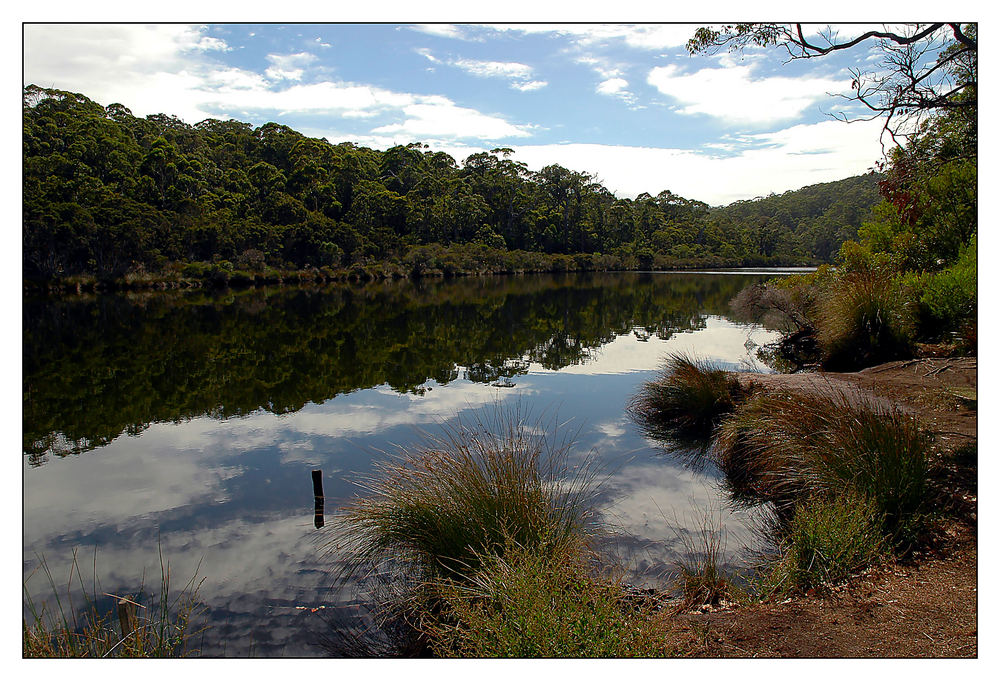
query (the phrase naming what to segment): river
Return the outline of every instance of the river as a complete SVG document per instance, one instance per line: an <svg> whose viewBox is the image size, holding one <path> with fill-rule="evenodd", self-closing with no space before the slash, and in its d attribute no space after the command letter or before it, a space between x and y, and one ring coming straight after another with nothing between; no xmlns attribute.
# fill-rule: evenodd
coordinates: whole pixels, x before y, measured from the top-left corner
<svg viewBox="0 0 1000 681"><path fill-rule="evenodd" d="M327 654L317 643L345 598L330 588L330 524L316 522L310 472L323 470L326 517L358 490L353 481L371 471L374 463L477 410L518 409L543 426L573 434L576 456L593 455L608 473L599 498L601 514L613 531L604 546L626 565L635 584L660 585L707 513L726 533L725 561L736 564L750 535L746 517L726 507L717 471L687 467L682 455L644 437L626 415L625 404L670 351L687 351L729 367L770 372L756 357L755 348L778 337L775 331L732 321L727 303L742 287L775 274L715 272L505 276L375 283L364 286L282 287L217 292L197 291L23 299L23 570L29 594L40 601L52 595L38 568L43 558L57 581L65 582L75 549L86 579L96 565L102 593L134 593L143 574L147 585L159 583L161 555L168 562L174 590L197 574L206 630L195 642L206 656L307 656Z"/></svg>

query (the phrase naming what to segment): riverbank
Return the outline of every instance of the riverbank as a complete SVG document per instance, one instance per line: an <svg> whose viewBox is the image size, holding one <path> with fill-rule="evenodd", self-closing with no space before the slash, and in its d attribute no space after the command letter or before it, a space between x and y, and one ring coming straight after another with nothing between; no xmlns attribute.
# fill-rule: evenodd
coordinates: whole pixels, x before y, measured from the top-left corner
<svg viewBox="0 0 1000 681"><path fill-rule="evenodd" d="M814 592L781 600L681 613L667 621L668 636L676 637L679 651L687 656L720 658L739 657L977 657L978 649L977 458L974 451L977 435L977 358L932 358L893 362L852 373L781 374L738 374L739 381L807 393L825 389L854 387L894 403L915 416L936 439L931 472L936 505L930 531L923 544L907 558L874 568L824 593Z"/></svg>
<svg viewBox="0 0 1000 681"><path fill-rule="evenodd" d="M137 271L117 276L96 276L92 274L77 274L42 280L23 279L22 287L25 293L76 293L203 288L245 288L263 286L375 281L493 275L580 272L679 271L782 267L811 267L820 263L771 257L728 259L713 256L679 259L660 254L618 255L597 253L553 254L532 251L502 250L480 245L431 245L413 247L403 255L344 266L303 267L298 269L276 267L259 262L250 266L245 263L227 261L166 263L157 271Z"/></svg>

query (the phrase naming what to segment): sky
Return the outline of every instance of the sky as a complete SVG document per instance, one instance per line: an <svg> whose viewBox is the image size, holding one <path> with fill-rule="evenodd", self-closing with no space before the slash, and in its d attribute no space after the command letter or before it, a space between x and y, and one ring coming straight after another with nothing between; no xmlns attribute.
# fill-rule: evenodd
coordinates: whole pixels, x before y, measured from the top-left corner
<svg viewBox="0 0 1000 681"><path fill-rule="evenodd" d="M817 59L788 62L781 49L690 56L684 46L700 23L453 24L440 22L423 24L175 24L25 24L23 32L23 83L80 92L101 104L122 103L139 116L166 112L192 124L207 118L234 118L257 126L273 120L310 136L380 148L420 141L461 161L479 151L508 146L533 171L553 163L593 175L620 198L669 191L717 206L865 173L882 157L881 121L842 123L830 114L860 114L842 95L850 91L851 68L871 68L874 53L860 48ZM868 27L855 24L835 26L841 37L853 35Z"/></svg>

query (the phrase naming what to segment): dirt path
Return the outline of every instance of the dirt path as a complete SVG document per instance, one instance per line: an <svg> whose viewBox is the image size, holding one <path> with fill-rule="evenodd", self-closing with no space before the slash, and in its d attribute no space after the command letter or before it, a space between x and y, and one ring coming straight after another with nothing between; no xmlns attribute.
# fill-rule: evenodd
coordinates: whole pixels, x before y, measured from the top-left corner
<svg viewBox="0 0 1000 681"><path fill-rule="evenodd" d="M917 415L938 438L935 482L945 517L936 527L927 547L907 562L877 568L822 596L805 596L780 602L740 606L720 611L677 615L673 624L684 651L694 657L974 657L978 656L977 471L975 455L953 456L954 448L974 442L977 434L977 360L973 358L899 361L848 374L741 375L741 380L753 380L772 386L804 391L853 385L895 402Z"/></svg>

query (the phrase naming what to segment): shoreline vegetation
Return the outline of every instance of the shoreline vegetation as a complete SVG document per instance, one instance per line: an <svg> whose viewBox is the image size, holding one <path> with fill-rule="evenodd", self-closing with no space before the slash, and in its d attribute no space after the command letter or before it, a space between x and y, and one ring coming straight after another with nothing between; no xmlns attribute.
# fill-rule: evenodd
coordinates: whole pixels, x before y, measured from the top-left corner
<svg viewBox="0 0 1000 681"><path fill-rule="evenodd" d="M112 279L83 274L45 279L23 279L24 293L41 294L74 294L126 291L188 289L239 289L264 286L408 280L478 276L604 272L687 271L726 269L738 272L742 269L821 266L819 261L758 258L736 261L713 257L680 260L659 255L643 260L633 256L615 256L598 253L558 254L494 249L486 246L443 246L435 245L415 247L402 258L337 267L328 266L299 269L280 269L269 267L239 269L229 262L172 263L156 273L134 272Z"/></svg>
<svg viewBox="0 0 1000 681"><path fill-rule="evenodd" d="M378 593L360 597L371 603L373 622L394 634L375 647L363 641L374 632L338 632L342 644L331 649L339 655L465 657L643 657L713 655L716 649L696 636L698 615L723 612L735 622L755 620L759 608L830 597L928 556L960 551L949 543L957 525L969 522L968 505L955 504L955 465L976 459L974 410L961 412L974 420L959 442L939 437L925 417L940 412L940 401L916 417L904 392L893 393L848 379L891 371L898 377L916 362L898 362L855 374L754 375L720 371L693 357L672 356L657 379L643 385L628 411L649 435L671 449L677 435L686 446L695 434L712 438L699 454L722 470L732 504L761 509L759 528L764 547L755 549L746 570L728 574L720 564L721 533L707 516L700 532L687 539L690 555L677 564L674 577L663 590L637 590L625 584L623 567L594 550L594 539L606 529L586 520L598 477L584 465L576 486L561 478L567 442L553 448L520 415L463 425L360 482L365 493L344 509L339 521L349 555L347 573L385 571ZM938 359L907 384L921 392L949 367L975 382L975 360ZM956 619L950 626L975 629L974 616ZM824 656L822 646L805 649L804 656ZM470 527L467 518L490 519ZM829 600L831 613L845 605ZM970 484L968 467L961 484Z"/></svg>

